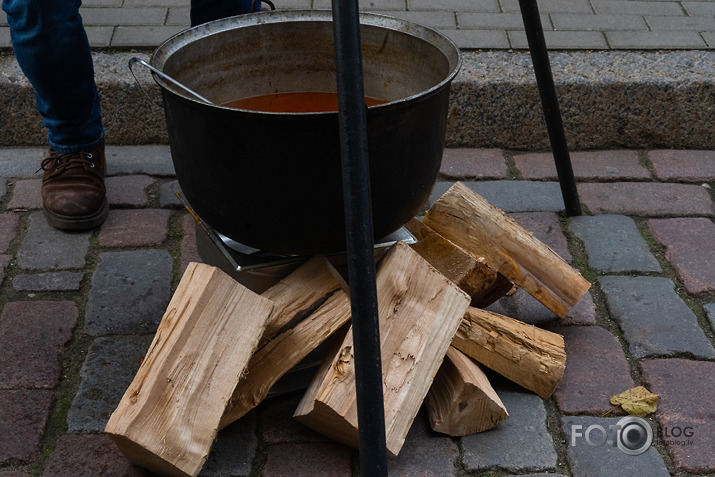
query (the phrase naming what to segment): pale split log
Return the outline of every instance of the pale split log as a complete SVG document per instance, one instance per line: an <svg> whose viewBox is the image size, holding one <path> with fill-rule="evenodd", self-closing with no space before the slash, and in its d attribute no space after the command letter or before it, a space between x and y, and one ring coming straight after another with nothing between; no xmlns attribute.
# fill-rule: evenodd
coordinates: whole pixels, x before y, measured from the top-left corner
<svg viewBox="0 0 715 477"><path fill-rule="evenodd" d="M181 476L196 476L207 458L227 402L257 345L273 308L271 301L252 292L215 267L191 262L184 274L168 306L149 349L136 375L107 424L105 430L130 462L162 475Z"/></svg>
<svg viewBox="0 0 715 477"><path fill-rule="evenodd" d="M439 271L463 290L472 298L471 306L483 308L491 304L509 292L514 287L508 279L482 262L477 260L457 245L445 238L417 219L413 218L405 226L410 233L414 235L418 241L411 247Z"/></svg>
<svg viewBox="0 0 715 477"><path fill-rule="evenodd" d="M267 395L274 384L350 319L350 304L348 294L343 290L337 274L325 257L313 257L281 282L263 293L262 297L270 297L276 304L266 329L266 336L273 330L280 330L254 353L242 378L235 390L220 424L222 428L237 420L261 402Z"/></svg>
<svg viewBox="0 0 715 477"><path fill-rule="evenodd" d="M590 288L590 283L549 247L541 242L496 207L489 204L485 199L458 182L453 185L428 211L423 219L425 224L449 240L461 247L478 260L483 260L489 267L493 268L529 293L560 317L564 317Z"/></svg>
<svg viewBox="0 0 715 477"><path fill-rule="evenodd" d="M377 276L378 309L381 343L386 430L386 446L389 454L398 455L405 438L470 301L467 295L404 243L398 242L387 253L381 262ZM326 359L304 396L294 415L300 422L333 439L354 447L358 446L357 411L355 398L354 363L352 332L348 334L334 354Z"/></svg>
<svg viewBox="0 0 715 477"><path fill-rule="evenodd" d="M496 426L508 417L508 412L479 365L470 358L453 347L450 347L425 400L431 427L434 431L453 436L466 436L490 429Z"/></svg>
<svg viewBox="0 0 715 477"><path fill-rule="evenodd" d="M563 377L566 360L563 336L490 311L469 307L452 341L453 346L467 355L510 380L546 398L551 396Z"/></svg>

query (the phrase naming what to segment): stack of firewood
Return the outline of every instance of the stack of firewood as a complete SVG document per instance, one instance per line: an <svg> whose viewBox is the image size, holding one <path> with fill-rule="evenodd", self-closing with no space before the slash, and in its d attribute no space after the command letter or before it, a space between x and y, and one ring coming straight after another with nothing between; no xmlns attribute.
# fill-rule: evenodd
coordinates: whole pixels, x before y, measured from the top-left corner
<svg viewBox="0 0 715 477"><path fill-rule="evenodd" d="M509 416L479 365L485 366L541 396L550 397L563 376L566 363L562 336L483 309L518 285L558 315L563 318L591 286L556 253L465 186L458 182L433 205L422 221L414 220L407 227L418 240L412 247L399 241L379 261L377 279L387 451L396 456L423 401L426 405L433 429L456 437L491 429ZM314 257L259 296L212 266L193 263L188 267L170 303L140 369L104 429L130 461L162 475L196 476L203 466L218 431L246 414L266 397L272 385L332 335L335 344L316 373L293 416L300 422L342 443L358 447L358 432L348 286L325 257Z"/></svg>

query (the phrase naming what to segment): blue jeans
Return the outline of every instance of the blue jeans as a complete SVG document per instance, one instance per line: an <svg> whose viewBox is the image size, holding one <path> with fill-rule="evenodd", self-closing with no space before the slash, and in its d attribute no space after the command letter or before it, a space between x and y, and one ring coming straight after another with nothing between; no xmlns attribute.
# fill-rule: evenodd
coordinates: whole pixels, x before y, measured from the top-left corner
<svg viewBox="0 0 715 477"><path fill-rule="evenodd" d="M59 152L76 152L89 150L101 142L104 136L99 94L94 79L94 72L90 47L79 11L81 0L2 0L2 9L6 12L15 56L23 72L35 90L37 108L43 119L43 124L48 130L48 145ZM228 16L250 12L252 0L191 0L191 26Z"/></svg>

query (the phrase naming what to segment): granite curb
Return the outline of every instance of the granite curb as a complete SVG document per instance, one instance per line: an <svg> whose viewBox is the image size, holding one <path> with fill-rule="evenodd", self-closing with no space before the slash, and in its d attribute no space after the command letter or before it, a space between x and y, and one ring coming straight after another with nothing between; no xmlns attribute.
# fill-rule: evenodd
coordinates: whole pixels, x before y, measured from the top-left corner
<svg viewBox="0 0 715 477"><path fill-rule="evenodd" d="M550 56L568 142L572 150L633 148L652 149L715 149L715 130L709 126L715 119L715 50L690 51L554 51ZM549 150L549 145L530 57L524 51L464 51L462 69L452 83L446 138L447 147L502 148L520 150ZM103 109L108 141L114 145L167 144L166 124L158 87L145 70L135 68L138 80L134 79L127 66L128 60L135 55L147 59L147 54L94 52L94 61L98 86L103 97ZM8 126L0 130L0 144L7 146L43 145L46 140L34 102L34 93L12 56L0 57L0 108Z"/></svg>

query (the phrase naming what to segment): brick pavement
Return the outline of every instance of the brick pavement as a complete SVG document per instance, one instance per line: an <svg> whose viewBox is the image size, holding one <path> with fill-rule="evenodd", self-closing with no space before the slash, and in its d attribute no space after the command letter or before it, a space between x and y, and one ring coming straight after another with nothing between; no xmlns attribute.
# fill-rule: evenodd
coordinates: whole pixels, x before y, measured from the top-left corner
<svg viewBox="0 0 715 477"><path fill-rule="evenodd" d="M495 430L462 438L450 438L430 431L424 412L419 413L400 456L390 462L390 475L431 475L465 477L496 471L500 475L661 475L715 472L715 457L710 450L715 439L715 417L708 403L715 381L715 276L715 252L713 248L713 151L610 151L574 153L575 163L593 163L577 170L589 216L566 218L550 162L539 154L464 148L446 151L438 192L456 180L464 180L582 271L595 286L563 321L520 290L489 308L564 334L568 357L565 377L552 398L544 400L489 374L511 417ZM40 184L30 172L43 153L37 148L0 150L0 259L0 307L0 475L147 475L144 471L129 464L100 431L135 373L187 261L197 259L194 222L172 195L176 186L167 146L109 146L111 216L100 229L86 233L62 233L45 226L34 189ZM221 433L201 475L358 476L358 454L298 424L290 416L301 395L297 392L269 399ZM608 396L640 383L663 396L657 413L648 419L658 437L678 427L692 427L692 446L658 438L652 449L640 456L629 456L610 446L592 447L577 439L571 446L574 429L611 425L624 415L609 405ZM615 212L606 205L616 190L627 194ZM679 190L687 190L684 208L676 199ZM653 187L677 193L653 194Z"/></svg>
<svg viewBox="0 0 715 477"><path fill-rule="evenodd" d="M715 23L713 2L681 0L539 0L546 42L551 48L604 49L715 49ZM417 22L439 29L452 38L462 49L523 49L527 47L517 0L429 0L383 0L360 2L361 8ZM88 36L93 47L129 48L134 47L153 47L189 25L189 0L154 0L147 2L128 0L86 0L81 10L84 22L88 27ZM275 0L278 9L312 8L331 8L329 0ZM4 17L0 23L0 47L8 47L10 40Z"/></svg>

